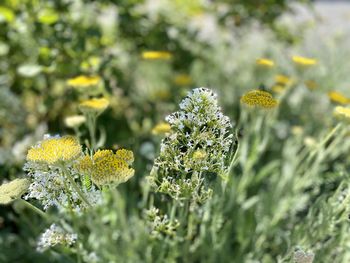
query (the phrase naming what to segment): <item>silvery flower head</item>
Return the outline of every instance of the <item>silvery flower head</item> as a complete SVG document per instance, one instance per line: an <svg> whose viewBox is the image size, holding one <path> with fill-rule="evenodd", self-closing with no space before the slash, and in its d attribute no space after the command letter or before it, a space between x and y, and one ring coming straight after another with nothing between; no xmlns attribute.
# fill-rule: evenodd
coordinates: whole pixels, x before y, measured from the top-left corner
<svg viewBox="0 0 350 263"><path fill-rule="evenodd" d="M60 227L55 224L52 224L49 228L45 230L45 232L41 235L37 245L37 250L41 252L42 252L51 247L53 247L57 245L70 246L75 243L77 238L77 234L75 234L69 233L65 231Z"/></svg>
<svg viewBox="0 0 350 263"><path fill-rule="evenodd" d="M171 193L178 190L177 199L186 198L191 198L196 193L204 192L206 190L202 186L206 184L209 177L221 176L226 173L232 155L233 141L232 126L228 117L224 115L218 105L217 96L210 89L204 88L197 88L188 93L186 98L181 101L180 105L180 110L166 117L166 121L170 124L172 133L162 140L159 157L155 161L150 178L151 183L156 186L158 191L166 193L174 197ZM190 185L186 190L180 185Z"/></svg>

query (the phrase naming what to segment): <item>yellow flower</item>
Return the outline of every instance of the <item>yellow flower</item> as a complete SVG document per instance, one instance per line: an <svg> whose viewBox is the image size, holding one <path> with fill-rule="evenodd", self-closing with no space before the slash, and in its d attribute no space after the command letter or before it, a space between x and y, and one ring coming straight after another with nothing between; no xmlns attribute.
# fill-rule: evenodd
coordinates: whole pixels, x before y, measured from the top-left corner
<svg viewBox="0 0 350 263"><path fill-rule="evenodd" d="M92 99L86 100L80 103L79 106L80 110L85 113L102 113L109 105L109 100L108 100L105 98L94 98Z"/></svg>
<svg viewBox="0 0 350 263"><path fill-rule="evenodd" d="M334 102L340 104L345 105L350 103L350 99L349 99L339 92L335 91L330 91L328 94L328 96L332 102Z"/></svg>
<svg viewBox="0 0 350 263"><path fill-rule="evenodd" d="M259 107L267 109L273 108L277 106L278 104L277 100L275 100L271 94L265 91L259 90L252 90L242 96L240 101L244 104L253 107Z"/></svg>
<svg viewBox="0 0 350 263"><path fill-rule="evenodd" d="M81 75L74 78L69 79L67 82L68 85L74 87L83 87L94 86L98 84L100 82L101 78L98 76L87 76Z"/></svg>
<svg viewBox="0 0 350 263"><path fill-rule="evenodd" d="M65 136L61 137L51 137L43 140L29 150L27 154L27 160L33 162L41 162L49 164L54 164L60 162L66 162L74 160L80 156L82 152L81 146L76 138L72 136Z"/></svg>
<svg viewBox="0 0 350 263"><path fill-rule="evenodd" d="M181 74L177 75L174 79L174 83L177 85L182 86L187 86L191 84L193 83L191 82L193 82L191 77L187 74Z"/></svg>
<svg viewBox="0 0 350 263"><path fill-rule="evenodd" d="M78 127L86 121L86 117L82 115L75 115L67 117L64 120L64 122L66 126L71 128Z"/></svg>
<svg viewBox="0 0 350 263"><path fill-rule="evenodd" d="M304 131L303 127L299 126L292 126L291 130L292 134L298 136L302 135Z"/></svg>
<svg viewBox="0 0 350 263"><path fill-rule="evenodd" d="M163 122L159 123L152 129L152 134L159 135L159 134L163 134L167 133L171 131L171 127L170 124Z"/></svg>
<svg viewBox="0 0 350 263"><path fill-rule="evenodd" d="M287 85L292 84L293 80L287 76L283 75L276 75L275 78L275 82L282 85Z"/></svg>
<svg viewBox="0 0 350 263"><path fill-rule="evenodd" d="M266 58L261 58L256 60L256 64L261 66L268 67L273 67L275 63L273 63L275 62L271 60Z"/></svg>
<svg viewBox="0 0 350 263"><path fill-rule="evenodd" d="M172 54L170 52L164 51L146 51L142 53L142 58L148 60L168 60L172 58Z"/></svg>
<svg viewBox="0 0 350 263"><path fill-rule="evenodd" d="M283 93L281 92L285 91L286 88L284 86L280 85L276 84L278 85L275 85L272 87L272 91L276 93Z"/></svg>
<svg viewBox="0 0 350 263"><path fill-rule="evenodd" d="M299 65L306 66L310 66L315 65L317 64L317 60L316 59L308 58L300 56L293 56L292 58L293 62Z"/></svg>
<svg viewBox="0 0 350 263"><path fill-rule="evenodd" d="M29 180L24 178L22 179L16 179L10 182L2 184L0 187L0 204L8 204L12 202L12 201L20 198L27 190L30 184Z"/></svg>
<svg viewBox="0 0 350 263"><path fill-rule="evenodd" d="M350 108L340 106L336 106L338 107L335 107L334 112L333 111L334 116L340 119L350 121Z"/></svg>
<svg viewBox="0 0 350 263"><path fill-rule="evenodd" d="M92 181L97 185L115 184L117 185L121 183L125 182L131 178L134 174L134 170L128 166L131 165L133 161L133 152L123 149L119 150L114 154L112 150L99 150L94 154L92 158L87 155L80 159L80 160L76 167L80 172L91 176Z"/></svg>
<svg viewBox="0 0 350 263"><path fill-rule="evenodd" d="M318 85L317 84L315 81L311 80L306 80L304 83L308 89L312 90L316 89Z"/></svg>
<svg viewBox="0 0 350 263"><path fill-rule="evenodd" d="M196 150L193 154L193 159L197 160L201 160L205 158L206 156L206 152L203 150Z"/></svg>

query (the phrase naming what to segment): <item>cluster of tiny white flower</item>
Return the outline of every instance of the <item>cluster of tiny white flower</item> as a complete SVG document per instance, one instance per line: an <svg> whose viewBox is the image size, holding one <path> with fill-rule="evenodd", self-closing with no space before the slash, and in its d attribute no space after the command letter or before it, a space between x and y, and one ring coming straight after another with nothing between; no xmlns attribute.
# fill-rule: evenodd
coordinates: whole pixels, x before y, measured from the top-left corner
<svg viewBox="0 0 350 263"><path fill-rule="evenodd" d="M198 88L191 91L188 95L180 104L180 111L174 113L166 117L171 127L172 133L165 138L161 143L160 154L154 163L150 178L150 182L156 187L158 191L166 193L172 196L188 196L188 193L193 196L200 191L204 193L202 186L203 180L200 178L207 178L210 176L221 176L227 173L227 169L233 155L234 137L232 133L232 126L228 117L224 115L218 105L217 96L210 90L206 88ZM174 179L169 181L169 175ZM184 187L189 184L191 187ZM173 187L168 187L170 183Z"/></svg>
<svg viewBox="0 0 350 263"><path fill-rule="evenodd" d="M28 194L24 197L27 201L30 197L38 200L42 203L44 211L53 206L62 212L69 208L69 207L78 213L87 208L86 204L82 202L77 192L71 184L61 173L60 169L53 167L49 167L45 165L32 163L33 162L27 162L24 167L24 169L32 179L32 182L29 187ZM83 187L81 189L90 205L96 205L100 203L102 199L101 191L97 189L95 185L91 185L89 188ZM73 174L73 170L69 168L69 172Z"/></svg>
<svg viewBox="0 0 350 263"><path fill-rule="evenodd" d="M37 249L40 253L41 252L45 251L47 248L56 246L57 245L70 246L76 242L77 238L77 234L75 234L69 233L65 231L60 227L55 224L52 224L49 228L45 230L45 232L41 235L39 240L37 244Z"/></svg>

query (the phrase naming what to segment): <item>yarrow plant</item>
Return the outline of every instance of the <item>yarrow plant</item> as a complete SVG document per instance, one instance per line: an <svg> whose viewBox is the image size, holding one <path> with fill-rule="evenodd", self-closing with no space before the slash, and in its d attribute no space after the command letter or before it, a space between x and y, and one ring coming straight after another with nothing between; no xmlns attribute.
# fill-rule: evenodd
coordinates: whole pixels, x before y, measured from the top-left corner
<svg viewBox="0 0 350 263"><path fill-rule="evenodd" d="M195 88L180 104L180 110L166 117L166 121L170 124L172 133L162 140L159 157L154 161L154 165L149 178L152 186L159 192L169 195L176 200L190 200L201 203L211 196L212 191L208 186L210 179L216 176L226 178L231 160L234 153L234 137L232 133L232 125L228 117L222 113L218 103L216 94L206 88Z"/></svg>

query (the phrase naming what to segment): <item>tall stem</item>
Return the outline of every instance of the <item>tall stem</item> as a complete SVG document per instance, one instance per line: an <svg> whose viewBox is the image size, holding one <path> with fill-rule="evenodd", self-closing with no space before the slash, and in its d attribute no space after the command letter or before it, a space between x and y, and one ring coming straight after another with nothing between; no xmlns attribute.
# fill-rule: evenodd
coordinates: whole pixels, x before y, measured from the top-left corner
<svg viewBox="0 0 350 263"><path fill-rule="evenodd" d="M40 209L30 203L25 200L21 199L18 199L21 203L31 210L38 214L46 220L49 220L49 218L47 214L45 213Z"/></svg>

